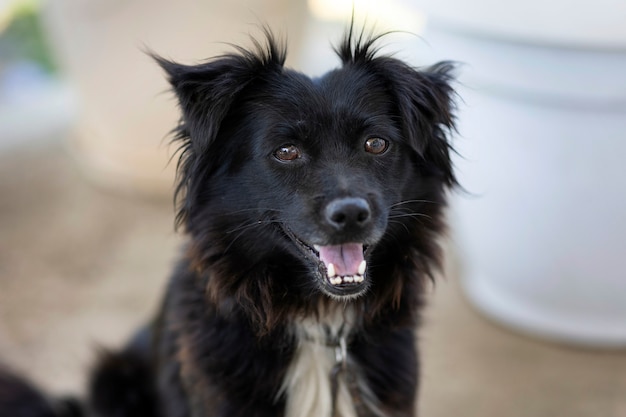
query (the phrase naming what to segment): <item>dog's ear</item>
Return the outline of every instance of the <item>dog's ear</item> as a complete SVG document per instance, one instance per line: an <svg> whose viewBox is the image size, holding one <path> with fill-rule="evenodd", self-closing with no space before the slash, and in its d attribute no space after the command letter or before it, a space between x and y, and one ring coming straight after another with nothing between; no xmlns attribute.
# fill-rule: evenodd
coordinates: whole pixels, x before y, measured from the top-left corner
<svg viewBox="0 0 626 417"><path fill-rule="evenodd" d="M164 70L179 102L182 114L181 121L176 133L181 138L188 139L196 150L207 150L219 132L220 125L240 92L245 89L247 85L266 71L279 70L283 67L286 56L285 46L276 41L269 29L265 29L266 43L261 43L252 38L253 48L249 49L234 46L237 52L220 56L210 61L197 65L184 65L150 54Z"/></svg>
<svg viewBox="0 0 626 417"><path fill-rule="evenodd" d="M233 57L226 57L207 63L191 66L181 64L158 57L154 57L166 73L173 90L178 100L181 112L181 120L176 132L180 139L184 138L189 140L191 145L198 151L205 151L216 137L220 125L238 92L244 87L250 75L244 72L246 68Z"/></svg>
<svg viewBox="0 0 626 417"><path fill-rule="evenodd" d="M220 56L210 61L197 65L183 65L149 53L164 70L178 100L181 111L181 118L179 124L174 130L174 141L180 143L179 152L180 157L177 169L178 179L175 197L178 206L177 225L184 224L194 203L195 190L201 188L200 182L213 170L212 162L218 159L219 153L211 149L219 135L224 120L240 98L244 90L256 79L271 71L281 71L286 58L286 49L284 45L276 41L269 29L264 29L266 39L264 43L251 39L253 47L249 50L235 45L236 52Z"/></svg>
<svg viewBox="0 0 626 417"><path fill-rule="evenodd" d="M426 171L443 179L448 186L457 185L451 159L452 148L450 135L455 131L454 101L456 93L451 85L454 78L453 73L456 66L450 62L442 62L425 69L414 69L399 61L389 59L387 63L382 63L388 70L384 72L390 81L402 122L402 129L412 148L417 152Z"/></svg>
<svg viewBox="0 0 626 417"><path fill-rule="evenodd" d="M382 77L394 99L405 138L421 160L420 165L428 174L440 177L446 185L453 186L457 184L452 167L450 156L452 149L450 137L455 128L454 105L455 92L451 85L454 79L455 64L449 60L424 69L416 69L399 60L389 56L378 55L379 49L375 44L384 34L376 36L367 36L363 30L356 34L353 20L341 45L336 50L344 65L360 66L377 77Z"/></svg>

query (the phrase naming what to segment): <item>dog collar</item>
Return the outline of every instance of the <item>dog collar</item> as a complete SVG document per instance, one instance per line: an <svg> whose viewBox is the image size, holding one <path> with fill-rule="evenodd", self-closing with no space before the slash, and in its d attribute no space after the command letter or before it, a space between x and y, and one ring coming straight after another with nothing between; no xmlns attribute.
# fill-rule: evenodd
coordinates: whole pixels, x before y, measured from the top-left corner
<svg viewBox="0 0 626 417"><path fill-rule="evenodd" d="M334 417L336 413L336 404L339 387L339 379L342 374L347 376L348 372L347 357L347 342L345 336L340 336L337 342L333 347L335 352L335 364L331 369L329 377L331 383L332 407L332 416Z"/></svg>
<svg viewBox="0 0 626 417"><path fill-rule="evenodd" d="M349 366L348 361L347 340L345 334L337 338L335 342L326 343L328 346L334 349L335 357L335 363L330 372L329 377L331 384L331 405L331 417L337 417L336 403L339 389L339 379L343 377L353 402L353 405L357 416L366 416L366 409L359 389L356 375L353 369Z"/></svg>

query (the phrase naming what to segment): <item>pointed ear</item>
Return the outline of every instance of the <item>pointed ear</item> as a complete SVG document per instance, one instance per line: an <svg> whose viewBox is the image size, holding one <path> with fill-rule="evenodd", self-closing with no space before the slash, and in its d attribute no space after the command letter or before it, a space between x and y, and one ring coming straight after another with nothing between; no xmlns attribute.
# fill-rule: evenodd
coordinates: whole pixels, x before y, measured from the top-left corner
<svg viewBox="0 0 626 417"><path fill-rule="evenodd" d="M252 76L241 56L229 55L204 64L192 66L184 65L153 55L152 56L165 72L178 101L181 113L178 125L172 130L173 142L178 142L177 184L174 197L177 208L176 227L186 225L195 203L195 197L206 175L213 170L211 146L216 142L222 123L235 101L238 94L249 82Z"/></svg>
<svg viewBox="0 0 626 417"><path fill-rule="evenodd" d="M384 72L390 79L393 91L396 97L398 108L402 121L402 129L410 145L421 158L422 166L429 175L435 175L441 178L449 187L457 184L454 174L450 156L452 149L450 136L455 130L454 102L455 92L451 84L454 79L455 64L450 62L441 62L431 67L419 70L412 68L397 60L389 59L386 64L382 64L387 68Z"/></svg>
<svg viewBox="0 0 626 417"><path fill-rule="evenodd" d="M450 158L451 147L450 136L455 129L454 104L455 93L451 85L454 78L455 63L448 61L441 62L425 69L416 69L395 58L378 54L379 50L376 44L385 34L374 36L366 34L364 28L357 34L353 20L341 44L336 50L344 65L358 65L384 79L389 87L389 91L394 97L403 133L410 146L421 159L420 166L426 174L439 177L449 186L457 185Z"/></svg>
<svg viewBox="0 0 626 417"><path fill-rule="evenodd" d="M236 52L220 56L210 61L197 65L190 66L177 63L149 53L164 70L178 100L181 112L180 122L174 130L174 141L180 144L178 151L180 156L177 168L177 183L175 198L178 207L177 222L178 227L186 222L196 202L195 197L214 168L217 154L210 149L219 137L222 124L229 113L241 98L244 91L257 79L268 72L282 70L286 56L286 49L283 43L277 42L267 27L265 32L265 43L251 39L253 48L247 49L235 46Z"/></svg>
<svg viewBox="0 0 626 417"><path fill-rule="evenodd" d="M189 139L196 150L206 150L217 136L221 124L241 91L264 72L282 70L286 57L286 46L277 40L268 28L263 28L265 38L264 42L251 38L252 48L248 49L242 47L234 46L236 52L223 55L202 64L190 66L177 63L152 54L151 55L166 73L169 81L178 99L182 115L177 137L181 139Z"/></svg>
<svg viewBox="0 0 626 417"><path fill-rule="evenodd" d="M181 112L181 120L176 132L178 139L187 139L197 152L206 151L217 135L221 123L228 112L238 92L242 90L251 78L246 63L238 56L226 56L210 62L193 66L184 65L153 55L158 64L163 68L178 100Z"/></svg>

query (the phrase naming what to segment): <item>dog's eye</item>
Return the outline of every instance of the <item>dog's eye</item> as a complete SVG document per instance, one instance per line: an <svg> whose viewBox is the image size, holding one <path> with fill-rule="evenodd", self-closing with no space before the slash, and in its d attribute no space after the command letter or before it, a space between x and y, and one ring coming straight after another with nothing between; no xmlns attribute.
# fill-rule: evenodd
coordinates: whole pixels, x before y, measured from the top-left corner
<svg viewBox="0 0 626 417"><path fill-rule="evenodd" d="M389 146L389 142L384 139L376 137L366 139L365 146L365 151L372 154L377 155L383 154L387 150Z"/></svg>
<svg viewBox="0 0 626 417"><path fill-rule="evenodd" d="M297 159L301 157L301 152L296 146L292 145L286 145L278 148L274 153L275 158L281 161L292 161Z"/></svg>

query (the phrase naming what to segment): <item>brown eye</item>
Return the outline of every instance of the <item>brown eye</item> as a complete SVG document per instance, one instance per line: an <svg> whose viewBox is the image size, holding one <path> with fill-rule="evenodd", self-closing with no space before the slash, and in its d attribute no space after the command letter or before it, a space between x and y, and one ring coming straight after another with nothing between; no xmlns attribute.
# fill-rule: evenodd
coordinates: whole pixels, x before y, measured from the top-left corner
<svg viewBox="0 0 626 417"><path fill-rule="evenodd" d="M389 146L389 142L384 139L376 137L366 139L365 146L365 151L375 155L379 155L383 153L387 150Z"/></svg>
<svg viewBox="0 0 626 417"><path fill-rule="evenodd" d="M286 145L278 148L274 153L275 158L281 161L292 161L297 159L301 157L301 152L296 146L292 145Z"/></svg>

